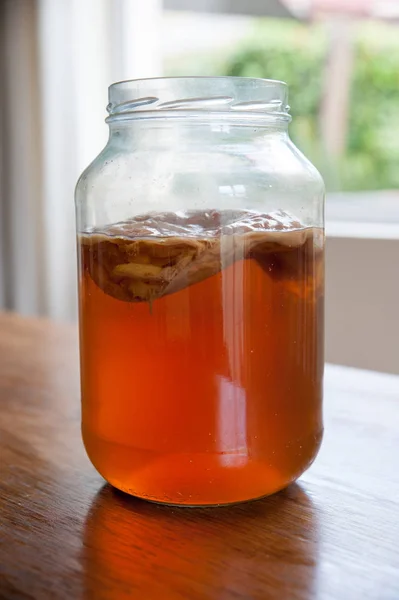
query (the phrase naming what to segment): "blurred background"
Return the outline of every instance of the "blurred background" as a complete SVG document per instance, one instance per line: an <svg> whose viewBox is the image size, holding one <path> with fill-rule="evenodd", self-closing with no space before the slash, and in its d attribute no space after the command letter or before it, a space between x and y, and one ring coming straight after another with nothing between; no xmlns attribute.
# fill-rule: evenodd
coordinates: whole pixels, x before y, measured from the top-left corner
<svg viewBox="0 0 399 600"><path fill-rule="evenodd" d="M290 86L293 140L321 171L327 186L327 243L326 348L328 361L399 374L399 0L0 0L0 69L2 88L0 107L0 308L71 321L77 319L75 236L73 193L77 177L107 142L107 128L104 122L108 85L113 81L142 77L184 75L231 75L282 79Z"/></svg>

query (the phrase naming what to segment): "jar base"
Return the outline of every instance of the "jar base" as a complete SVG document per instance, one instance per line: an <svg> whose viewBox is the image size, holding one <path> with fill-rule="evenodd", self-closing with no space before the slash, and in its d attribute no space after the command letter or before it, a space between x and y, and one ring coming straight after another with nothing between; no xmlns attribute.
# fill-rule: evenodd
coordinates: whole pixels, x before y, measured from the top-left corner
<svg viewBox="0 0 399 600"><path fill-rule="evenodd" d="M273 494L283 489L298 478L310 465L316 455L321 442L322 433L298 441L299 454L291 447L291 457L284 456L283 460L274 454L273 460L256 458L237 453L226 454L218 453L190 453L168 454L123 446L96 438L84 432L84 442L89 456L99 473L115 488L132 496L155 503L176 506L198 507L231 505L258 499Z"/></svg>
<svg viewBox="0 0 399 600"><path fill-rule="evenodd" d="M173 502L156 499L144 495L140 495L124 490L110 482L106 482L114 489L116 493L120 493L141 501L148 502L152 504L174 508L186 508L190 509L222 507L235 506L255 502L276 494L290 486L293 482L288 483L275 491L264 494L260 496L247 498L248 499L233 500L225 502L203 502L193 503Z"/></svg>

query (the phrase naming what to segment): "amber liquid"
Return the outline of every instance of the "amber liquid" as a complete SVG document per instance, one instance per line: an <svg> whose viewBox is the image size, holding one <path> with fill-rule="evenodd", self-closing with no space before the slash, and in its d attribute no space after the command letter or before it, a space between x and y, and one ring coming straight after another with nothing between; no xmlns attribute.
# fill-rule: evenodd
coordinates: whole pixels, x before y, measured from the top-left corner
<svg viewBox="0 0 399 600"><path fill-rule="evenodd" d="M237 261L213 276L149 303L123 301L104 293L93 280L83 256L80 282L82 403L83 438L90 459L106 480L121 490L146 499L173 504L202 505L231 503L260 497L282 489L304 472L316 456L322 436L323 312L323 256L310 237L304 245L269 254L263 262L252 257Z"/></svg>

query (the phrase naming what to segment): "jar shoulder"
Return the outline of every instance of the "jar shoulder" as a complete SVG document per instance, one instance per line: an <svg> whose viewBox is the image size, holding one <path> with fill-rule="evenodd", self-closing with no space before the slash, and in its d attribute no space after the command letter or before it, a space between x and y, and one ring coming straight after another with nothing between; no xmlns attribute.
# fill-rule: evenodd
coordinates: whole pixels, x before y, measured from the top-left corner
<svg viewBox="0 0 399 600"><path fill-rule="evenodd" d="M97 186L99 180L101 180L102 172L109 162L113 161L113 159L115 152L111 144L108 142L106 146L102 150L82 172L77 181L75 188L75 201L78 205L79 201L85 200L87 193L91 186Z"/></svg>
<svg viewBox="0 0 399 600"><path fill-rule="evenodd" d="M82 173L78 180L76 188L78 197L91 186L100 187L99 191L106 189L110 179L115 183L135 185L135 180L146 178L156 185L157 179L167 174L170 178L184 173L194 178L199 175L210 176L218 180L235 179L242 177L251 177L254 182L262 183L267 178L286 187L300 182L304 185L314 186L324 193L324 183L322 177L316 168L287 136L283 141L265 141L264 143L244 144L190 146L141 148L139 144L134 147L108 144Z"/></svg>
<svg viewBox="0 0 399 600"><path fill-rule="evenodd" d="M283 208L290 211L307 223L322 223L323 216L324 183L318 171L287 136L259 136L252 140L238 140L227 138L215 144L212 138L202 143L161 143L153 143L115 144L111 141L82 174L78 181L75 195L78 219L84 226L90 222L110 222L127 218L143 212L187 209L232 208L243 208L268 212Z"/></svg>

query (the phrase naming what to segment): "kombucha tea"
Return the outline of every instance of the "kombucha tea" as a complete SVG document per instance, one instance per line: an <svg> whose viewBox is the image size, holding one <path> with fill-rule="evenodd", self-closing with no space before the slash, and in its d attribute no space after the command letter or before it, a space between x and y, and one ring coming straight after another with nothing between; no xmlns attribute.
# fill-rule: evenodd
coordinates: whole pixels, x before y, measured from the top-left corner
<svg viewBox="0 0 399 600"><path fill-rule="evenodd" d="M149 500L172 504L201 505L226 504L256 498L276 492L298 478L316 457L322 435L323 317L324 294L323 259L324 234L321 228L303 226L294 216L280 210L267 215L253 211L210 211L196 212L152 213L110 226L88 230L79 235L80 269L80 318L83 440L92 463L107 481L120 490Z"/></svg>

